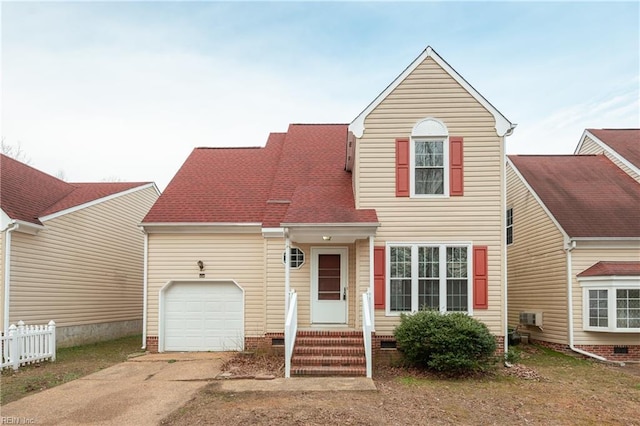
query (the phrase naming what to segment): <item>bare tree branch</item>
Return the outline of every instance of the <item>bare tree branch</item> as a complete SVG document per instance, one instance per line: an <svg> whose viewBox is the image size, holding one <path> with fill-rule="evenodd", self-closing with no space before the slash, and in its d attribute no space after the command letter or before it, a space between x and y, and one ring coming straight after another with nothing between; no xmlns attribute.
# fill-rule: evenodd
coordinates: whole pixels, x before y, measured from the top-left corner
<svg viewBox="0 0 640 426"><path fill-rule="evenodd" d="M32 161L27 155L22 148L20 142L17 142L16 145L12 145L5 142L5 138L3 136L0 141L0 152L5 155L12 158L25 164L30 165Z"/></svg>

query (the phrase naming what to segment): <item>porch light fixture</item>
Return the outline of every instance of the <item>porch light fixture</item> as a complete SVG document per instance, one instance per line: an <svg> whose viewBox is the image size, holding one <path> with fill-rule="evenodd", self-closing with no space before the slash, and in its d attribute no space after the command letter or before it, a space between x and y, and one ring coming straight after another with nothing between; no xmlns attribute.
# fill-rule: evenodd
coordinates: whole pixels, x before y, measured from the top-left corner
<svg viewBox="0 0 640 426"><path fill-rule="evenodd" d="M330 241L332 237L330 236L322 236L322 239L325 241Z"/></svg>
<svg viewBox="0 0 640 426"><path fill-rule="evenodd" d="M202 260L198 260L197 262L197 266L198 266L200 271L203 271L204 269L204 264Z"/></svg>

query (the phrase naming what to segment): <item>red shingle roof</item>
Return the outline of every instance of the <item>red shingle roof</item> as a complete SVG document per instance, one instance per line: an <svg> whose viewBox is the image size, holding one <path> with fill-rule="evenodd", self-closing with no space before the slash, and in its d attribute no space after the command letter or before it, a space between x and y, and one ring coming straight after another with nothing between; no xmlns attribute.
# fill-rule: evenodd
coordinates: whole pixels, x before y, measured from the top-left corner
<svg viewBox="0 0 640 426"><path fill-rule="evenodd" d="M579 277L604 276L640 276L640 261L602 261L595 264L577 275Z"/></svg>
<svg viewBox="0 0 640 426"><path fill-rule="evenodd" d="M276 227L284 223L377 223L377 217L374 210L356 210L350 173L344 170L345 145L347 136L347 124L292 124L285 134L271 134L265 148L196 148L188 158L145 218L142 223L259 223L266 227Z"/></svg>
<svg viewBox="0 0 640 426"><path fill-rule="evenodd" d="M35 224L41 225L39 218L51 214L133 188L147 184L151 182L121 183L68 183L49 175L0 153L0 207L10 218Z"/></svg>
<svg viewBox="0 0 640 426"><path fill-rule="evenodd" d="M640 237L640 185L603 155L545 156L516 156L508 157L565 231L571 237Z"/></svg>
<svg viewBox="0 0 640 426"><path fill-rule="evenodd" d="M66 196L48 208L41 212L40 217L58 212L92 201L96 200L131 189L150 184L152 182L94 182L92 183L69 183L75 189Z"/></svg>
<svg viewBox="0 0 640 426"><path fill-rule="evenodd" d="M635 166L640 168L640 129L586 129L591 133Z"/></svg>

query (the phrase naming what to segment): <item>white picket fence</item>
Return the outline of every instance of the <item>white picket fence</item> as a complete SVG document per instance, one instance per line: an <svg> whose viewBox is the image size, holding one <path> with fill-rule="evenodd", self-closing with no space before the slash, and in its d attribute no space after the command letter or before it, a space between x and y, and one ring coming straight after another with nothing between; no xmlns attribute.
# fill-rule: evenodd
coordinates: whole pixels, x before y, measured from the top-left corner
<svg viewBox="0 0 640 426"><path fill-rule="evenodd" d="M13 323L7 331L0 337L0 342L2 350L2 356L0 369L11 367L16 371L20 366L47 360L55 361L56 355L56 344L55 323L52 319L47 325L25 325L23 321L19 321L17 326Z"/></svg>

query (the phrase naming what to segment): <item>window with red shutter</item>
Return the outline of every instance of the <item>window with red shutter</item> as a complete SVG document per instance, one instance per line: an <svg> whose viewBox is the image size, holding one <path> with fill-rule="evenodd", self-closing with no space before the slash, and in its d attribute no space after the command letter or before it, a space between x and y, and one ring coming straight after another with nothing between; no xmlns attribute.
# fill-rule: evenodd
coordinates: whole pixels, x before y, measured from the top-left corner
<svg viewBox="0 0 640 426"><path fill-rule="evenodd" d="M408 197L410 194L410 142L408 138L398 138L396 141L396 197Z"/></svg>
<svg viewBox="0 0 640 426"><path fill-rule="evenodd" d="M437 120L427 119L419 123L412 133L411 138L399 138L395 139L396 171L396 197L449 196L462 196L464 192L464 160L463 137L455 136L448 136L446 128L443 123L438 122L441 127L429 135L430 130L419 127L426 121L431 123Z"/></svg>
<svg viewBox="0 0 640 426"><path fill-rule="evenodd" d="M374 249L374 309L385 309L386 279L386 275L385 271L386 265L385 252L386 248L383 246L376 246Z"/></svg>
<svg viewBox="0 0 640 426"><path fill-rule="evenodd" d="M474 305L473 282L473 246L465 243L398 243L388 243L388 251L380 253L387 256L386 263L389 278L386 305L390 314L416 311L424 309L433 309L442 312L471 312Z"/></svg>
<svg viewBox="0 0 640 426"><path fill-rule="evenodd" d="M488 246L473 246L473 303L474 309L488 309Z"/></svg>
<svg viewBox="0 0 640 426"><path fill-rule="evenodd" d="M464 192L463 165L464 161L463 148L463 137L452 137L449 138L449 157L450 177L449 181L450 185L450 196L462 196Z"/></svg>

